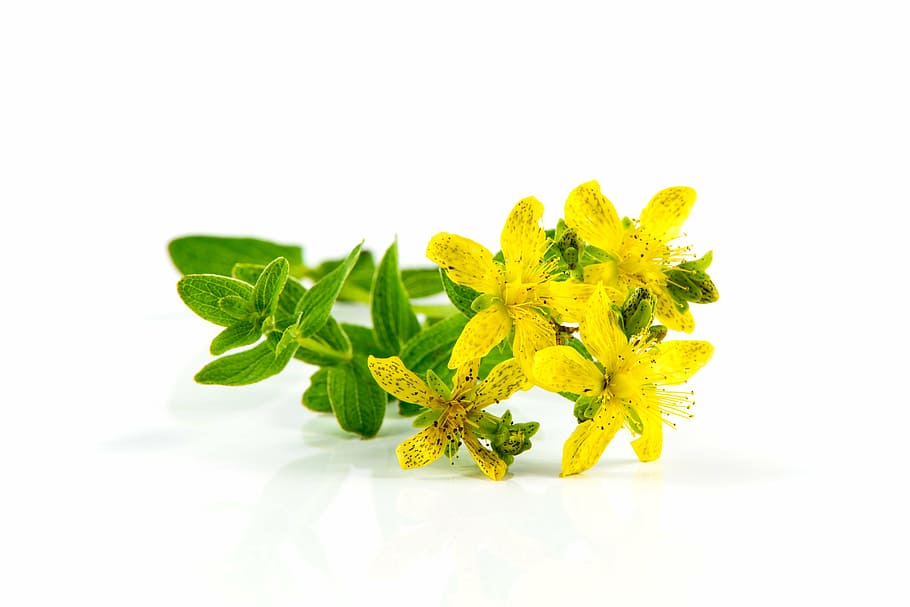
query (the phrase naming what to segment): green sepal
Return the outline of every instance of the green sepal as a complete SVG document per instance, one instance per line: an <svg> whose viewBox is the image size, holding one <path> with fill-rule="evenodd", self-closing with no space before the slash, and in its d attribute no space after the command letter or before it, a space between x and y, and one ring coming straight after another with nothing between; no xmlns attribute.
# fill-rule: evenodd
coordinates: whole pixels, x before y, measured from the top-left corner
<svg viewBox="0 0 910 607"><path fill-rule="evenodd" d="M429 369L439 370L440 366L444 368L451 355L452 348L469 320L461 314L456 314L435 324L412 337L402 348L400 357L406 367L416 373L422 373Z"/></svg>
<svg viewBox="0 0 910 607"><path fill-rule="evenodd" d="M309 409L317 412L328 413L332 412L331 404L328 396L327 385L329 370L328 368L322 368L313 373L310 379L310 385L304 392L302 396L302 405Z"/></svg>
<svg viewBox="0 0 910 607"><path fill-rule="evenodd" d="M466 316L471 319L477 312L471 307L473 303L481 294L472 288L460 285L450 279L444 270L440 269L439 271L446 294L453 305Z"/></svg>
<svg viewBox="0 0 910 607"><path fill-rule="evenodd" d="M251 384L261 381L282 371L285 367L296 350L296 344L292 343L285 347L278 348L279 339L268 339L251 349L221 357L211 362L196 374L195 379L198 383L234 386Z"/></svg>
<svg viewBox="0 0 910 607"><path fill-rule="evenodd" d="M667 327L663 325L652 325L648 331L648 340L655 343L659 343L665 338L668 333Z"/></svg>
<svg viewBox="0 0 910 607"><path fill-rule="evenodd" d="M412 422L413 427L418 428L426 428L439 418L442 413L442 409L431 409L420 407L421 411ZM412 405L416 407L418 405Z"/></svg>
<svg viewBox="0 0 910 607"><path fill-rule="evenodd" d="M713 251L709 251L700 258L695 260L684 262L678 265L681 268L705 272L709 268L713 260Z"/></svg>
<svg viewBox="0 0 910 607"><path fill-rule="evenodd" d="M439 376L431 367L426 373L426 384L444 400L450 400L452 396L452 390Z"/></svg>
<svg viewBox="0 0 910 607"><path fill-rule="evenodd" d="M501 298L491 294L481 293L471 304L471 308L475 313L479 313L492 305L502 302Z"/></svg>
<svg viewBox="0 0 910 607"><path fill-rule="evenodd" d="M237 320L244 321L253 319L257 316L250 300L236 295L230 295L218 299L218 305L219 309Z"/></svg>
<svg viewBox="0 0 910 607"><path fill-rule="evenodd" d="M297 311L301 314L297 323L298 333L301 337L308 337L317 331L326 321L346 279L357 260L362 246L362 241L351 252L343 262L317 282L306 292L297 304Z"/></svg>
<svg viewBox="0 0 910 607"><path fill-rule="evenodd" d="M348 364L337 365L328 369L327 384L327 392L332 409L341 428L368 438L375 436L382 424L386 406L386 393L373 379L367 366L366 358L357 356Z"/></svg>
<svg viewBox="0 0 910 607"><path fill-rule="evenodd" d="M633 434L640 435L643 433L644 425L637 411L632 407L627 407L626 412L625 419L629 426Z"/></svg>
<svg viewBox="0 0 910 607"><path fill-rule="evenodd" d="M249 321L242 321L234 325L225 329L214 338L210 345L210 353L217 356L222 354L228 350L252 344L256 342L261 336L261 327L257 322Z"/></svg>
<svg viewBox="0 0 910 607"><path fill-rule="evenodd" d="M370 308L372 322L377 344L384 350L395 353L400 352L402 345L421 329L404 288L398 266L398 247L396 241L387 249L376 270L371 289Z"/></svg>
<svg viewBox="0 0 910 607"><path fill-rule="evenodd" d="M437 268L419 268L415 269L402 269L401 274L402 282L409 298L416 299L427 297L443 292L444 288Z"/></svg>
<svg viewBox="0 0 910 607"><path fill-rule="evenodd" d="M169 243L168 248L172 262L182 274L216 274L224 276L231 276L234 265L239 263L266 264L278 257L285 257L293 267L299 268L303 266L303 252L301 246L279 244L255 238L191 235L174 239Z"/></svg>
<svg viewBox="0 0 910 607"><path fill-rule="evenodd" d="M269 263L261 273L258 278L253 289L252 302L257 312L263 317L273 315L277 308L278 300L287 280L289 269L288 261L284 257L279 257Z"/></svg>
<svg viewBox="0 0 910 607"><path fill-rule="evenodd" d="M588 420L593 419L602 404L601 396L579 396L575 402L574 414L579 423Z"/></svg>
<svg viewBox="0 0 910 607"><path fill-rule="evenodd" d="M588 265L592 263L599 263L618 262L611 254L604 250L589 244L584 247L581 257L583 265Z"/></svg>
<svg viewBox="0 0 910 607"><path fill-rule="evenodd" d="M227 327L236 323L238 319L221 308L220 300L226 297L235 296L248 301L252 295L253 288L244 282L223 276L212 274L191 274L180 279L177 284L178 294L187 306L200 317L216 324Z"/></svg>
<svg viewBox="0 0 910 607"><path fill-rule="evenodd" d="M512 462L514 457L530 449L532 445L530 440L536 433L541 425L537 422L531 422L513 423L511 413L507 410L503 415L499 426L493 435L489 437L492 450L508 463Z"/></svg>

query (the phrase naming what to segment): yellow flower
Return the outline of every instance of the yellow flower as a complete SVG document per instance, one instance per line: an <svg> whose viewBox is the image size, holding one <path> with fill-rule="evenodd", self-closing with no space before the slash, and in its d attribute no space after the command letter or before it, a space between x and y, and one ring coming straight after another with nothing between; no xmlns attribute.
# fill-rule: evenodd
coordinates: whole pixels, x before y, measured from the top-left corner
<svg viewBox="0 0 910 607"><path fill-rule="evenodd" d="M610 259L603 262L587 265L584 270L585 281L594 284L601 282L607 286L618 287L616 303L620 304L629 288L642 287L653 293L656 299L656 316L667 328L688 332L694 330L694 318L687 306L683 311L675 303L668 288L668 281L665 271L688 258L689 247L673 247L667 243L679 236L681 227L695 202L695 191L687 187L671 187L658 192L643 210L640 219L631 226L624 227L612 203L601 193L599 184L594 180L578 187L570 193L565 205L565 221L586 241L606 253Z"/></svg>
<svg viewBox="0 0 910 607"><path fill-rule="evenodd" d="M450 279L458 284L472 288L485 297L487 305L471 318L454 346L448 368L458 368L470 360L483 357L504 339L513 334L512 349L526 375L530 374L534 352L556 344L556 328L549 315L562 322L575 322L580 318L584 303L594 289L589 285L573 281L554 281L558 262L544 259L548 246L546 234L539 224L544 207L536 198L528 197L516 204L509 216L501 235L502 263L483 245L458 235L443 233L436 234L428 243L427 256L445 270Z"/></svg>
<svg viewBox="0 0 910 607"><path fill-rule="evenodd" d="M587 313L580 324L581 339L598 363L590 361L570 346L556 346L537 352L534 364L534 381L542 387L555 392L572 392L588 399L596 410L592 418L581 422L564 445L562 476L580 473L593 466L617 431L625 424L637 436L632 445L641 461L650 461L659 458L662 444L662 424L675 425L663 416L674 415L689 419L692 393L664 388L684 383L711 358L713 347L709 342L689 340L671 341L656 344L648 340L646 332L627 340L611 307L611 302L604 288L598 288L589 301Z"/></svg>
<svg viewBox="0 0 910 607"><path fill-rule="evenodd" d="M509 398L516 390L529 388L527 381L515 359L510 359L495 366L483 381L477 384L479 360L475 359L460 366L455 374L451 394L442 394L430 387L414 373L407 369L399 357L381 358L370 356L368 362L373 377L384 390L400 400L424 406L434 413L435 419L430 425L398 446L396 452L401 467L406 470L421 467L439 459L449 446L450 457L463 441L476 464L485 475L494 480L502 479L507 469L507 463L491 450L481 444L476 432L485 407Z"/></svg>

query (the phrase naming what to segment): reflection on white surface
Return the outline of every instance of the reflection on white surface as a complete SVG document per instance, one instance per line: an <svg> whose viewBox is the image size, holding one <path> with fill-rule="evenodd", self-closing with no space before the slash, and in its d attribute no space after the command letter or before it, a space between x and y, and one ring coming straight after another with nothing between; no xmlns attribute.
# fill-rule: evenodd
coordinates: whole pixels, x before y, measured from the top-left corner
<svg viewBox="0 0 910 607"><path fill-rule="evenodd" d="M162 503L178 497L157 530L180 540L153 548L148 558L169 572L174 550L190 554L179 580L200 597L243 604L292 602L317 595L345 603L363 602L392 591L427 598L430 604L544 602L608 595L636 605L660 599L691 601L718 588L712 572L746 541L759 553L769 548L768 525L754 518L744 527L742 513L755 512L768 488L793 476L785 468L703 452L678 440L662 462L639 464L625 442L618 439L595 469L580 477L558 479L560 445L572 426L567 404L534 390L509 401L512 409L544 423L531 451L519 457L504 482L491 482L480 474L466 455L413 471L399 470L393 447L412 432L408 422L391 413L377 438L366 441L342 433L332 418L303 410L297 403L307 373L301 371L241 390L195 386L186 373L175 385L167 406L171 421L162 428L106 441L102 450L133 470L150 469L155 474L134 485L132 498L144 502L152 494ZM748 577L734 569L721 583L721 589Z"/></svg>
<svg viewBox="0 0 910 607"><path fill-rule="evenodd" d="M70 505L91 531L79 546L94 546L93 574L77 576L111 602L123 601L141 587L148 603L167 602L177 595L216 604L295 604L317 598L330 604L359 604L392 594L428 604L558 604L596 599L628 605L729 603L757 604L787 596L794 599L875 594L865 580L884 580L896 566L886 559L864 559L903 532L881 524L900 511L901 499L873 500L882 517L863 526L842 523L848 513L868 508L873 495L888 494L887 473L841 457L837 467L806 459L802 445L760 440L761 423L745 426L737 433L710 431L725 412L708 389L697 417L666 436L663 459L645 465L636 461L626 436L618 436L595 468L577 477L558 479L561 447L574 422L568 402L534 389L506 402L518 419L537 419L542 425L531 451L517 458L504 482L488 481L466 455L413 471L399 470L393 448L414 430L392 408L378 437L366 441L342 432L332 417L306 411L298 402L310 372L301 364L264 383L239 389L194 385L192 374L208 357L189 347L194 359L158 365L171 381L148 386L123 417L112 422L80 479L85 501ZM163 343L192 325L190 320L162 320L158 328ZM738 403L740 420L748 418L746 406Z"/></svg>

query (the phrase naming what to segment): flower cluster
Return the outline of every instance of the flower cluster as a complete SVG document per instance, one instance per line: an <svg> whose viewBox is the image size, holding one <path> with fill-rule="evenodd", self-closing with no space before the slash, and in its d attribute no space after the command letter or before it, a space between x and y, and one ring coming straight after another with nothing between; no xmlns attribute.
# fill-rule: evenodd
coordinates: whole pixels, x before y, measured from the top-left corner
<svg viewBox="0 0 910 607"><path fill-rule="evenodd" d="M698 257L676 242L696 198L693 189L673 186L656 194L637 219L621 218L595 181L573 189L565 204L563 216L550 231L541 226L544 206L532 196L519 201L507 217L497 252L463 236L441 232L430 239L426 254L439 268L399 268L397 243L392 243L378 261L360 242L344 258L306 265L302 247L243 237L192 235L173 239L167 248L182 277L176 286L181 299L198 316L222 328L209 345L213 359L194 376L197 383L237 386L263 381L283 371L293 360L317 367L301 400L309 410L333 415L342 429L368 439L379 433L392 396L402 416L413 416L418 433L397 446L399 466L408 469L425 466L445 456L453 461L463 444L483 474L494 480L502 480L516 457L529 449L539 423L514 420L509 409L498 415L486 409L535 386L570 400L577 425L563 448L562 475L578 474L594 466L621 426L632 432L632 447L643 462L660 457L664 424L674 427L673 417L691 417L692 392L677 388L709 361L714 349L707 341L665 339L670 331L693 332L695 324L690 305L717 301L718 291L707 273L712 253ZM371 327L337 320L332 315L336 300L368 304ZM421 300L445 292L452 305Z"/></svg>
<svg viewBox="0 0 910 607"><path fill-rule="evenodd" d="M449 297L469 318L453 347L446 367L454 371L451 388L431 369L425 381L406 368L399 357L369 357L369 368L378 385L400 400L420 406L423 411L414 424L424 429L398 446L397 455L402 468L416 468L456 453L462 442L482 472L494 480L502 479L514 456L530 448L530 438L539 427L535 422L513 423L509 411L501 419L483 409L533 385L571 399L578 424L563 448L562 476L576 474L592 468L621 426L633 434L632 446L641 461L652 461L661 455L663 424L675 427L672 417L691 418L692 392L672 388L684 383L710 359L714 349L708 341L664 339L670 330L691 333L695 325L690 304L716 302L719 293L707 273L712 254L696 258L689 247L674 244L695 201L694 189L672 186L654 196L637 219L621 218L593 180L572 190L565 204L564 217L552 231L542 228L543 205L533 197L519 201L508 216L501 235L499 253L460 235L440 233L430 239L426 255L441 268ZM480 379L486 361L499 361Z"/></svg>

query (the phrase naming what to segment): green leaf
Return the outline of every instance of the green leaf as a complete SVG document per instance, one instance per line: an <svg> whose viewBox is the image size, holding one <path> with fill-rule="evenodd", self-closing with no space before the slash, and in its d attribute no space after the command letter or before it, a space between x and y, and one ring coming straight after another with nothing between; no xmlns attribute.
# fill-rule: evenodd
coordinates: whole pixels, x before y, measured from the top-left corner
<svg viewBox="0 0 910 607"><path fill-rule="evenodd" d="M327 413L332 411L331 404L328 396L327 385L329 372L329 368L323 368L316 371L311 377L309 386L302 396L302 404L307 408L314 411Z"/></svg>
<svg viewBox="0 0 910 607"><path fill-rule="evenodd" d="M338 297L338 300L368 303L370 291L375 270L375 263L372 253L367 250L362 250L360 255L346 280ZM324 261L320 265L309 271L308 276L315 281L320 280L343 263L344 259Z"/></svg>
<svg viewBox="0 0 910 607"><path fill-rule="evenodd" d="M211 362L196 374L195 379L198 383L236 386L256 383L274 375L283 370L296 350L296 346L292 344L276 352L276 340L265 340L254 348L219 358Z"/></svg>
<svg viewBox="0 0 910 607"><path fill-rule="evenodd" d="M300 340L299 347L295 354L295 358L316 366L328 366L349 361L352 355L352 344L346 333L333 318L329 317L323 326L312 336Z"/></svg>
<svg viewBox="0 0 910 607"><path fill-rule="evenodd" d="M356 246L342 263L312 286L299 301L297 311L302 313L297 324L300 337L308 337L317 331L326 321L330 315L332 307L346 279L357 260L362 246L362 242Z"/></svg>
<svg viewBox="0 0 910 607"><path fill-rule="evenodd" d="M365 357L356 357L351 363L328 368L327 391L332 409L342 429L359 434L365 438L375 436L381 426L386 406L386 394L373 379L368 369Z"/></svg>
<svg viewBox="0 0 910 607"><path fill-rule="evenodd" d="M278 305L276 311L276 316L279 320L293 319L296 323L297 313L297 305L307 290L297 279L290 277L285 283L278 300ZM236 278L255 285L266 266L259 264L243 264L236 264L232 270L232 275Z"/></svg>
<svg viewBox="0 0 910 607"><path fill-rule="evenodd" d="M393 353L398 353L404 343L421 329L416 316L411 308L409 300L403 286L398 266L398 249L396 240L386 251L376 271L371 292L371 316L377 344L382 348Z"/></svg>
<svg viewBox="0 0 910 607"><path fill-rule="evenodd" d="M214 323L225 327L235 325L237 318L223 310L220 305L220 300L225 297L236 296L246 300L251 298L253 290L249 285L241 281L213 274L194 274L185 276L178 281L177 288L179 296L189 308L202 318Z"/></svg>
<svg viewBox="0 0 910 607"><path fill-rule="evenodd" d="M224 237L200 235L192 235L174 239L169 243L168 248L173 263L182 274L216 274L231 277L232 269L236 263L266 264L278 257L285 257L292 266L303 266L302 248L295 245L284 245L254 238L236 237Z"/></svg>
<svg viewBox="0 0 910 607"><path fill-rule="evenodd" d="M417 269L401 269L401 276L404 287L410 299L415 299L427 297L443 292L444 288L439 274L440 270L436 268L421 268Z"/></svg>
<svg viewBox="0 0 910 607"><path fill-rule="evenodd" d="M440 365L445 365L451 355L451 350L468 321L465 316L457 314L435 324L411 338L404 346L401 351L400 356L406 367L416 373L421 374L430 369L437 370Z"/></svg>
<svg viewBox="0 0 910 607"><path fill-rule="evenodd" d="M482 294L469 287L459 285L450 279L441 268L439 271L446 294L454 306L469 318L473 317L477 313L472 307L473 302Z"/></svg>
<svg viewBox="0 0 910 607"><path fill-rule="evenodd" d="M262 316L269 316L275 313L278 304L278 300L287 280L289 269L288 261L280 256L268 264L257 279L253 291L252 301L256 310Z"/></svg>
<svg viewBox="0 0 910 607"><path fill-rule="evenodd" d="M252 303L246 298L235 295L230 295L218 299L218 305L221 310L232 317L238 320L252 320L256 315Z"/></svg>
<svg viewBox="0 0 910 607"><path fill-rule="evenodd" d="M218 356L231 349L248 345L255 343L261 336L261 329L258 323L250 321L242 321L224 330L215 337L211 343L210 348L211 354Z"/></svg>
<svg viewBox="0 0 910 607"><path fill-rule="evenodd" d="M390 356L393 354L380 348L376 342L375 337L371 328L353 324L345 323L341 323L341 327L349 338L352 345L354 354L371 355L382 357Z"/></svg>

